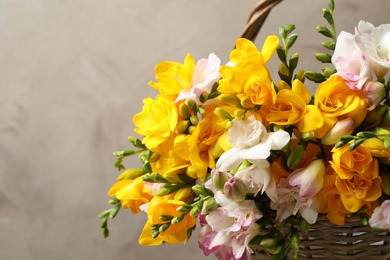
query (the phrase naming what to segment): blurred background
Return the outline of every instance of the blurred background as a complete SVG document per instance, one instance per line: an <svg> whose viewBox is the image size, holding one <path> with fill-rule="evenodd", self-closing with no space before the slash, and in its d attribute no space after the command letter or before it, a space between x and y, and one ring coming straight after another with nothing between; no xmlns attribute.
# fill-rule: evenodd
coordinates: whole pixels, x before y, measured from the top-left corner
<svg viewBox="0 0 390 260"><path fill-rule="evenodd" d="M141 110L143 98L156 95L156 91L148 87L149 80L154 80L154 67L157 62L167 60L182 62L186 54L191 53L197 61L214 51L226 63L235 41L244 25L248 14L257 1L217 0L210 1L168 0L137 1L133 0L0 0L0 232L0 259L32 260L69 259L118 259L122 260L145 259L207 259L197 245L197 232L188 244L143 248L138 245L138 238L146 219L144 214L134 215L129 211L121 210L115 220L109 222L110 236L105 240L100 231L98 213L109 208L107 191L119 175L113 165L114 160L113 151L131 148L126 138L133 133L132 116ZM272 11L256 40L260 49L267 34L278 34L278 26L295 23L299 37L292 51L300 53L300 68L318 70L323 66L313 58L315 52L324 50L320 43L326 39L317 33L315 28L316 24L325 24L320 8L327 6L327 0L285 0ZM359 20L367 20L376 25L389 22L390 1L336 0L336 25L338 30L353 31ZM127 167L139 166L137 157L124 161ZM269 67L276 78L278 62L274 58Z"/></svg>

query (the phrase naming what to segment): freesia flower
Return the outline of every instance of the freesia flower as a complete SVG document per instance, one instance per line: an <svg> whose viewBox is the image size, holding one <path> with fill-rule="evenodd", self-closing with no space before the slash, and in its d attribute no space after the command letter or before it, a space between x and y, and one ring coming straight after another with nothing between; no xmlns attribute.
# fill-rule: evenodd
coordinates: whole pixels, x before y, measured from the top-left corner
<svg viewBox="0 0 390 260"><path fill-rule="evenodd" d="M278 202L271 201L270 205L272 209L277 211L276 220L277 222L281 222L291 215L295 215L299 212L306 221L311 224L315 223L318 215L319 209L319 204L318 200L314 197L305 198L300 195L300 187L296 186L292 186L289 184L287 179L283 178L280 181L277 187L278 195Z"/></svg>
<svg viewBox="0 0 390 260"><path fill-rule="evenodd" d="M371 217L369 221L369 225L374 228L384 229L388 229L390 232L390 200L386 200L379 206L375 208L372 216Z"/></svg>
<svg viewBox="0 0 390 260"><path fill-rule="evenodd" d="M241 179L246 185L246 189L248 193L253 193L255 196L259 192L265 192L271 200L276 201L277 197L276 184L271 172L270 167L261 167L260 164L252 164L251 166L247 167L236 172L234 176Z"/></svg>
<svg viewBox="0 0 390 260"><path fill-rule="evenodd" d="M362 52L364 56L366 56L371 67L374 71L378 79L383 79L390 67L390 24L383 24L377 27L370 23L364 21L360 21L355 31L355 40L357 44Z"/></svg>
<svg viewBox="0 0 390 260"><path fill-rule="evenodd" d="M227 247L228 249L223 249L222 252L230 252L230 247L235 259L241 259L247 249L250 253L252 251L249 247L249 241L258 233L258 228L255 222L262 217L262 213L257 209L253 200L247 200L240 202L236 202L231 200L221 192L216 191L214 196L216 201L221 206L208 214L205 218L206 224L202 227L201 236L199 240L206 253L214 249L221 253L221 248Z"/></svg>
<svg viewBox="0 0 390 260"><path fill-rule="evenodd" d="M274 149L281 149L289 142L290 138L289 134L286 131L282 130L275 132L268 133L263 124L252 115L243 120L233 120L233 125L228 131L228 138L233 147L221 155L216 165L217 170L222 171L229 171L234 169L245 160L251 162L265 165L269 164L264 160L270 156L270 151Z"/></svg>
<svg viewBox="0 0 390 260"><path fill-rule="evenodd" d="M219 69L221 64L221 60L212 52L208 57L208 59L202 59L198 61L192 73L191 82L191 88L183 88L176 99L175 102L182 100L194 100L198 105L201 104L200 97L203 93L209 94L213 85L220 77Z"/></svg>
<svg viewBox="0 0 390 260"><path fill-rule="evenodd" d="M368 61L367 60L358 47L354 39L354 35L346 32L341 32L338 37L336 47L333 55L332 56L332 62L337 70L337 74L344 79L349 88L353 90L360 90L363 86L367 80L371 79L371 73Z"/></svg>
<svg viewBox="0 0 390 260"><path fill-rule="evenodd" d="M336 144L339 140L340 137L344 135L350 135L353 131L355 128L355 121L351 118L347 118L340 120L335 124L333 128L328 131L321 139L321 142L326 145L332 145Z"/></svg>
<svg viewBox="0 0 390 260"><path fill-rule="evenodd" d="M364 87L363 92L364 90L364 95L367 101L368 105L368 106L367 110L371 111L372 110L380 104L385 96L386 93L384 84L380 82L376 81L369 81Z"/></svg>
<svg viewBox="0 0 390 260"><path fill-rule="evenodd" d="M317 159L311 163L305 168L297 170L290 174L288 178L287 178L289 185L294 186L300 186L299 195L304 198L310 198L315 196L319 192L322 187L323 183L323 176L325 172L325 166L323 160Z"/></svg>

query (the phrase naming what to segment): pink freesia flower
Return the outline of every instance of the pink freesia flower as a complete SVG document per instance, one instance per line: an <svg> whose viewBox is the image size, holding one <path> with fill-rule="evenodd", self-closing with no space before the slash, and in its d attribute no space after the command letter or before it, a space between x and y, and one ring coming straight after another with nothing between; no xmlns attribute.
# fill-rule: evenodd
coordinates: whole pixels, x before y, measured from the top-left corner
<svg viewBox="0 0 390 260"><path fill-rule="evenodd" d="M374 228L382 229L386 229L390 230L390 200L386 200L381 204L382 205L375 208L372 216L371 217L369 221L369 225Z"/></svg>
<svg viewBox="0 0 390 260"><path fill-rule="evenodd" d="M346 32L341 32L337 39L336 47L334 53L332 57L332 62L337 70L337 74L344 79L348 87L354 90L360 90L363 86L367 80L371 79L371 74L369 64L367 60L358 47L354 39L354 35Z"/></svg>
<svg viewBox="0 0 390 260"><path fill-rule="evenodd" d="M316 160L310 164L307 168L294 172L287 178L282 178L277 186L278 196L278 202L271 201L271 208L277 211L276 221L281 222L291 215L295 215L299 212L306 221L311 224L315 223L318 215L319 207L319 203L315 195L318 193L322 186L323 179L322 177L325 171L325 168L322 160Z"/></svg>
<svg viewBox="0 0 390 260"><path fill-rule="evenodd" d="M363 91L368 104L368 106L367 110L371 111L372 110L380 104L383 100L385 96L385 87L381 82L375 81L370 81L364 86Z"/></svg>
<svg viewBox="0 0 390 260"><path fill-rule="evenodd" d="M300 188L299 195L304 198L309 198L313 197L321 190L323 183L323 176L325 172L325 165L322 159L317 159L312 162L305 168L297 170L290 174L287 179L290 186L297 186Z"/></svg>
<svg viewBox="0 0 390 260"><path fill-rule="evenodd" d="M207 224L202 227L199 238L199 244L206 254L213 252L220 259L247 259L246 250L252 252L249 246L249 242L258 232L258 227L255 222L262 217L262 213L257 209L253 200L247 200L240 202L235 202L228 199L222 192L216 191L215 194L215 201L221 206L208 214L205 218ZM228 258L220 258L220 255L224 257L229 256Z"/></svg>
<svg viewBox="0 0 390 260"><path fill-rule="evenodd" d="M183 89L179 94L175 101L176 102L183 100L194 100L199 106L200 102L200 97L203 93L210 94L213 85L220 77L219 69L221 64L220 59L212 52L208 57L208 59L202 59L198 61L196 65L192 75L191 82L192 87L189 89Z"/></svg>

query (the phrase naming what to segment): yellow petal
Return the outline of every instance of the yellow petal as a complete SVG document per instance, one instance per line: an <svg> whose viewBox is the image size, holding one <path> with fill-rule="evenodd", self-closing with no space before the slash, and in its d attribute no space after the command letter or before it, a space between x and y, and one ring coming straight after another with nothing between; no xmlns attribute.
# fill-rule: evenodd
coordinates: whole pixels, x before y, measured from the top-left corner
<svg viewBox="0 0 390 260"><path fill-rule="evenodd" d="M324 119L320 111L316 106L312 105L306 105L306 110L302 118L298 123L298 128L302 133L311 132L317 130L322 127L323 123L324 123Z"/></svg>
<svg viewBox="0 0 390 260"><path fill-rule="evenodd" d="M305 100L306 104L308 104L309 103L311 99L311 95L309 91L305 85L299 80L297 80L297 79L293 81L292 86L292 91L297 94Z"/></svg>
<svg viewBox="0 0 390 260"><path fill-rule="evenodd" d="M261 52L265 63L269 60L271 59L279 44L279 40L277 36L275 35L271 35L267 37L262 48Z"/></svg>

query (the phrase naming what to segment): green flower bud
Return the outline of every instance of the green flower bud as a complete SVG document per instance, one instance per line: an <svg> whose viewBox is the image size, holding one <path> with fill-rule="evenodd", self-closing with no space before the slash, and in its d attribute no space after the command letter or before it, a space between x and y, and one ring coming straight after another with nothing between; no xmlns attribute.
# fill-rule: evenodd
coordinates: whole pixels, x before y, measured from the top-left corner
<svg viewBox="0 0 390 260"><path fill-rule="evenodd" d="M161 233L165 231L170 227L170 223L165 223L167 224L162 224L159 228L159 232Z"/></svg>
<svg viewBox="0 0 390 260"><path fill-rule="evenodd" d="M190 112L190 108L185 103L181 103L179 107L179 114L183 119L187 119L191 116Z"/></svg>
<svg viewBox="0 0 390 260"><path fill-rule="evenodd" d="M323 63L331 63L331 58L332 56L328 54L324 53L315 53L315 56L317 60Z"/></svg>
<svg viewBox="0 0 390 260"><path fill-rule="evenodd" d="M228 174L225 172L220 172L216 170L213 170L211 173L212 182L214 187L218 190L222 191L224 188L225 183L229 180Z"/></svg>
<svg viewBox="0 0 390 260"><path fill-rule="evenodd" d="M287 161L287 166L289 169L293 169L294 168L298 165L302 158L305 150L305 146L302 144L300 144L295 147L290 154Z"/></svg>
<svg viewBox="0 0 390 260"><path fill-rule="evenodd" d="M390 131L386 129L378 127L375 129L376 137L382 141L384 141L389 134L390 136Z"/></svg>
<svg viewBox="0 0 390 260"><path fill-rule="evenodd" d="M236 95L230 94L220 94L218 97L219 100L225 103L231 104L236 106L240 105L240 100Z"/></svg>
<svg viewBox="0 0 390 260"><path fill-rule="evenodd" d="M129 168L123 172L118 176L117 180L130 179L134 179L143 175L145 172L138 168Z"/></svg>
<svg viewBox="0 0 390 260"><path fill-rule="evenodd" d="M215 107L214 114L224 119L231 120L235 119L225 110L221 108L217 107L216 109Z"/></svg>
<svg viewBox="0 0 390 260"><path fill-rule="evenodd" d="M246 187L243 181L240 179L233 177L229 179L229 181L225 183L224 188L224 193L228 199L232 200L237 202L245 200L246 194L247 192Z"/></svg>
<svg viewBox="0 0 390 260"><path fill-rule="evenodd" d="M171 221L171 224L177 224L179 223L184 219L185 215L186 214L180 214L180 215L173 217Z"/></svg>
<svg viewBox="0 0 390 260"><path fill-rule="evenodd" d="M384 112L388 111L388 106L386 105L381 105L374 108L374 109L368 112L365 118L363 124L362 122L362 127L366 128L375 124L383 117L382 122L387 113ZM389 114L389 118L390 120L390 116Z"/></svg>
<svg viewBox="0 0 390 260"><path fill-rule="evenodd" d="M203 204L202 211L201 211L203 216L204 215L208 214L208 213L213 211L219 207L218 203L214 200L210 199L211 200L206 200Z"/></svg>
<svg viewBox="0 0 390 260"><path fill-rule="evenodd" d="M185 133L187 132L190 125L190 121L188 120L184 120L179 122L178 123L176 128L179 133Z"/></svg>
<svg viewBox="0 0 390 260"><path fill-rule="evenodd" d="M199 121L198 117L195 115L194 115L190 117L190 120L191 124L196 126L197 124L198 126Z"/></svg>
<svg viewBox="0 0 390 260"><path fill-rule="evenodd" d="M273 238L265 238L260 242L260 246L264 248L272 248L270 247L274 246L275 242Z"/></svg>
<svg viewBox="0 0 390 260"><path fill-rule="evenodd" d="M196 130L196 126L190 126L188 129L188 133L191 134Z"/></svg>
<svg viewBox="0 0 390 260"><path fill-rule="evenodd" d="M314 132L308 132L304 133L301 133L300 140L301 141L307 141L313 138L314 136Z"/></svg>

